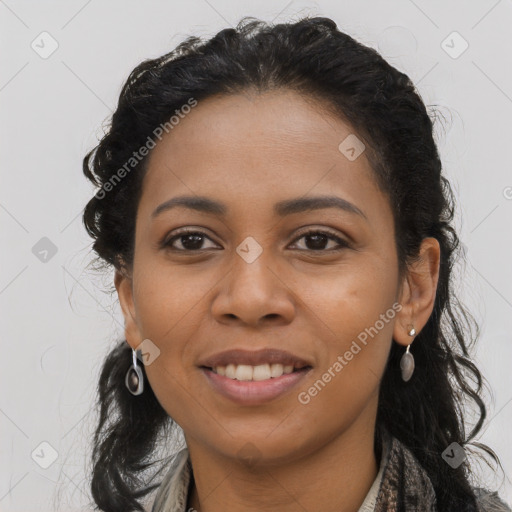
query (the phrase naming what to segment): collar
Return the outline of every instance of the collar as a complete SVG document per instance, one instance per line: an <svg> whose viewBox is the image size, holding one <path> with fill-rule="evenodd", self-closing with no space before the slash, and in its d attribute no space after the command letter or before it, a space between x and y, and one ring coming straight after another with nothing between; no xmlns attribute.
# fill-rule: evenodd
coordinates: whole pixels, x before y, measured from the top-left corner
<svg viewBox="0 0 512 512"><path fill-rule="evenodd" d="M377 439L377 452L380 458L379 472L358 512L402 512L406 511L423 512L437 512L435 491L427 474L410 450L396 438L392 436L383 429ZM174 456L159 488L150 512L187 512L187 504L192 472L192 468L188 450L186 446ZM474 488L479 512L512 512L508 505L500 499L496 492L491 492L483 488Z"/></svg>
<svg viewBox="0 0 512 512"><path fill-rule="evenodd" d="M162 482L159 488L152 507L151 512L187 512L187 504L192 472L192 468L188 449L185 447L176 454L173 459L171 465ZM357 512L374 512L379 495L379 491L388 462L390 454L390 438L386 436L383 440L379 469L378 473L361 506Z"/></svg>

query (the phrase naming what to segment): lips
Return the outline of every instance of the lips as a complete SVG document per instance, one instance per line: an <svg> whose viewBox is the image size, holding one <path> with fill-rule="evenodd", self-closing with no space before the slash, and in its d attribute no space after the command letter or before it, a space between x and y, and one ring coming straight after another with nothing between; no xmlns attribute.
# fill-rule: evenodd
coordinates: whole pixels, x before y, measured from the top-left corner
<svg viewBox="0 0 512 512"><path fill-rule="evenodd" d="M311 371L311 367L305 367L288 374L284 374L279 377L257 381L253 380L249 381L234 379L218 374L211 370L203 367L201 371L213 391L235 404L247 406L261 405L273 401L281 396L292 392L293 389L298 389L299 385Z"/></svg>
<svg viewBox="0 0 512 512"><path fill-rule="evenodd" d="M312 364L307 360L288 352L277 349L266 349L255 351L250 351L239 349L233 349L204 358L198 366L213 390L233 402L240 405L260 405L273 400L297 387L300 383L312 369Z"/></svg>
<svg viewBox="0 0 512 512"><path fill-rule="evenodd" d="M246 365L254 367L265 365L280 364L284 367L291 366L295 369L301 369L312 365L310 362L289 352L278 349L264 349L256 351L251 351L240 349L234 349L215 354L200 361L198 366L210 369L218 367L226 367L229 365Z"/></svg>

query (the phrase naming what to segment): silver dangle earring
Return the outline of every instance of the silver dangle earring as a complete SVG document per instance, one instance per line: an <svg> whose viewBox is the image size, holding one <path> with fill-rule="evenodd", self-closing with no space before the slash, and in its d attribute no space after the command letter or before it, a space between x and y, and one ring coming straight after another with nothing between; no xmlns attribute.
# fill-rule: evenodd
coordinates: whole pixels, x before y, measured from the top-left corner
<svg viewBox="0 0 512 512"><path fill-rule="evenodd" d="M144 387L143 374L141 368L137 363L137 350L132 349L133 362L126 374L125 380L125 384L128 389L132 394L136 396L142 394Z"/></svg>
<svg viewBox="0 0 512 512"><path fill-rule="evenodd" d="M410 347L410 343L407 347L406 351L403 355L400 361L401 375L404 382L409 381L413 374L415 366L413 354L409 351ZM415 330L412 326L408 334L413 337L417 334Z"/></svg>

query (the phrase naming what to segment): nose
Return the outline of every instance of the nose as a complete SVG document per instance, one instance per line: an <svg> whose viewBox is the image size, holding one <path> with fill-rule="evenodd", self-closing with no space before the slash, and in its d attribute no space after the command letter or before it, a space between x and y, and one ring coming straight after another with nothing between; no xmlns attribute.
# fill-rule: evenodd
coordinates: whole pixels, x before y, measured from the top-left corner
<svg viewBox="0 0 512 512"><path fill-rule="evenodd" d="M251 264L235 254L234 263L227 275L221 281L219 291L212 302L211 311L213 316L219 323L228 324L239 324L255 328L264 326L266 324L276 326L286 325L292 321L296 313L296 302L292 288L286 281L286 277L280 272L277 265L264 256L265 251Z"/></svg>

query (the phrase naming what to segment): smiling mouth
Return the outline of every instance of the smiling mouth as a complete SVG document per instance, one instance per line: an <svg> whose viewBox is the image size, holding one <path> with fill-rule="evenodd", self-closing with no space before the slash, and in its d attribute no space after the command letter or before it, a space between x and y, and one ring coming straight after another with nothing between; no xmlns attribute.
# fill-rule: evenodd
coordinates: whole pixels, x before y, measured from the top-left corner
<svg viewBox="0 0 512 512"><path fill-rule="evenodd" d="M288 374L307 371L311 369L311 366L298 364L296 365L285 365L278 363L271 364L268 363L255 366L243 364L236 365L234 364L229 364L225 366L202 367L214 373L233 380L246 381L262 381L271 379L275 379Z"/></svg>

